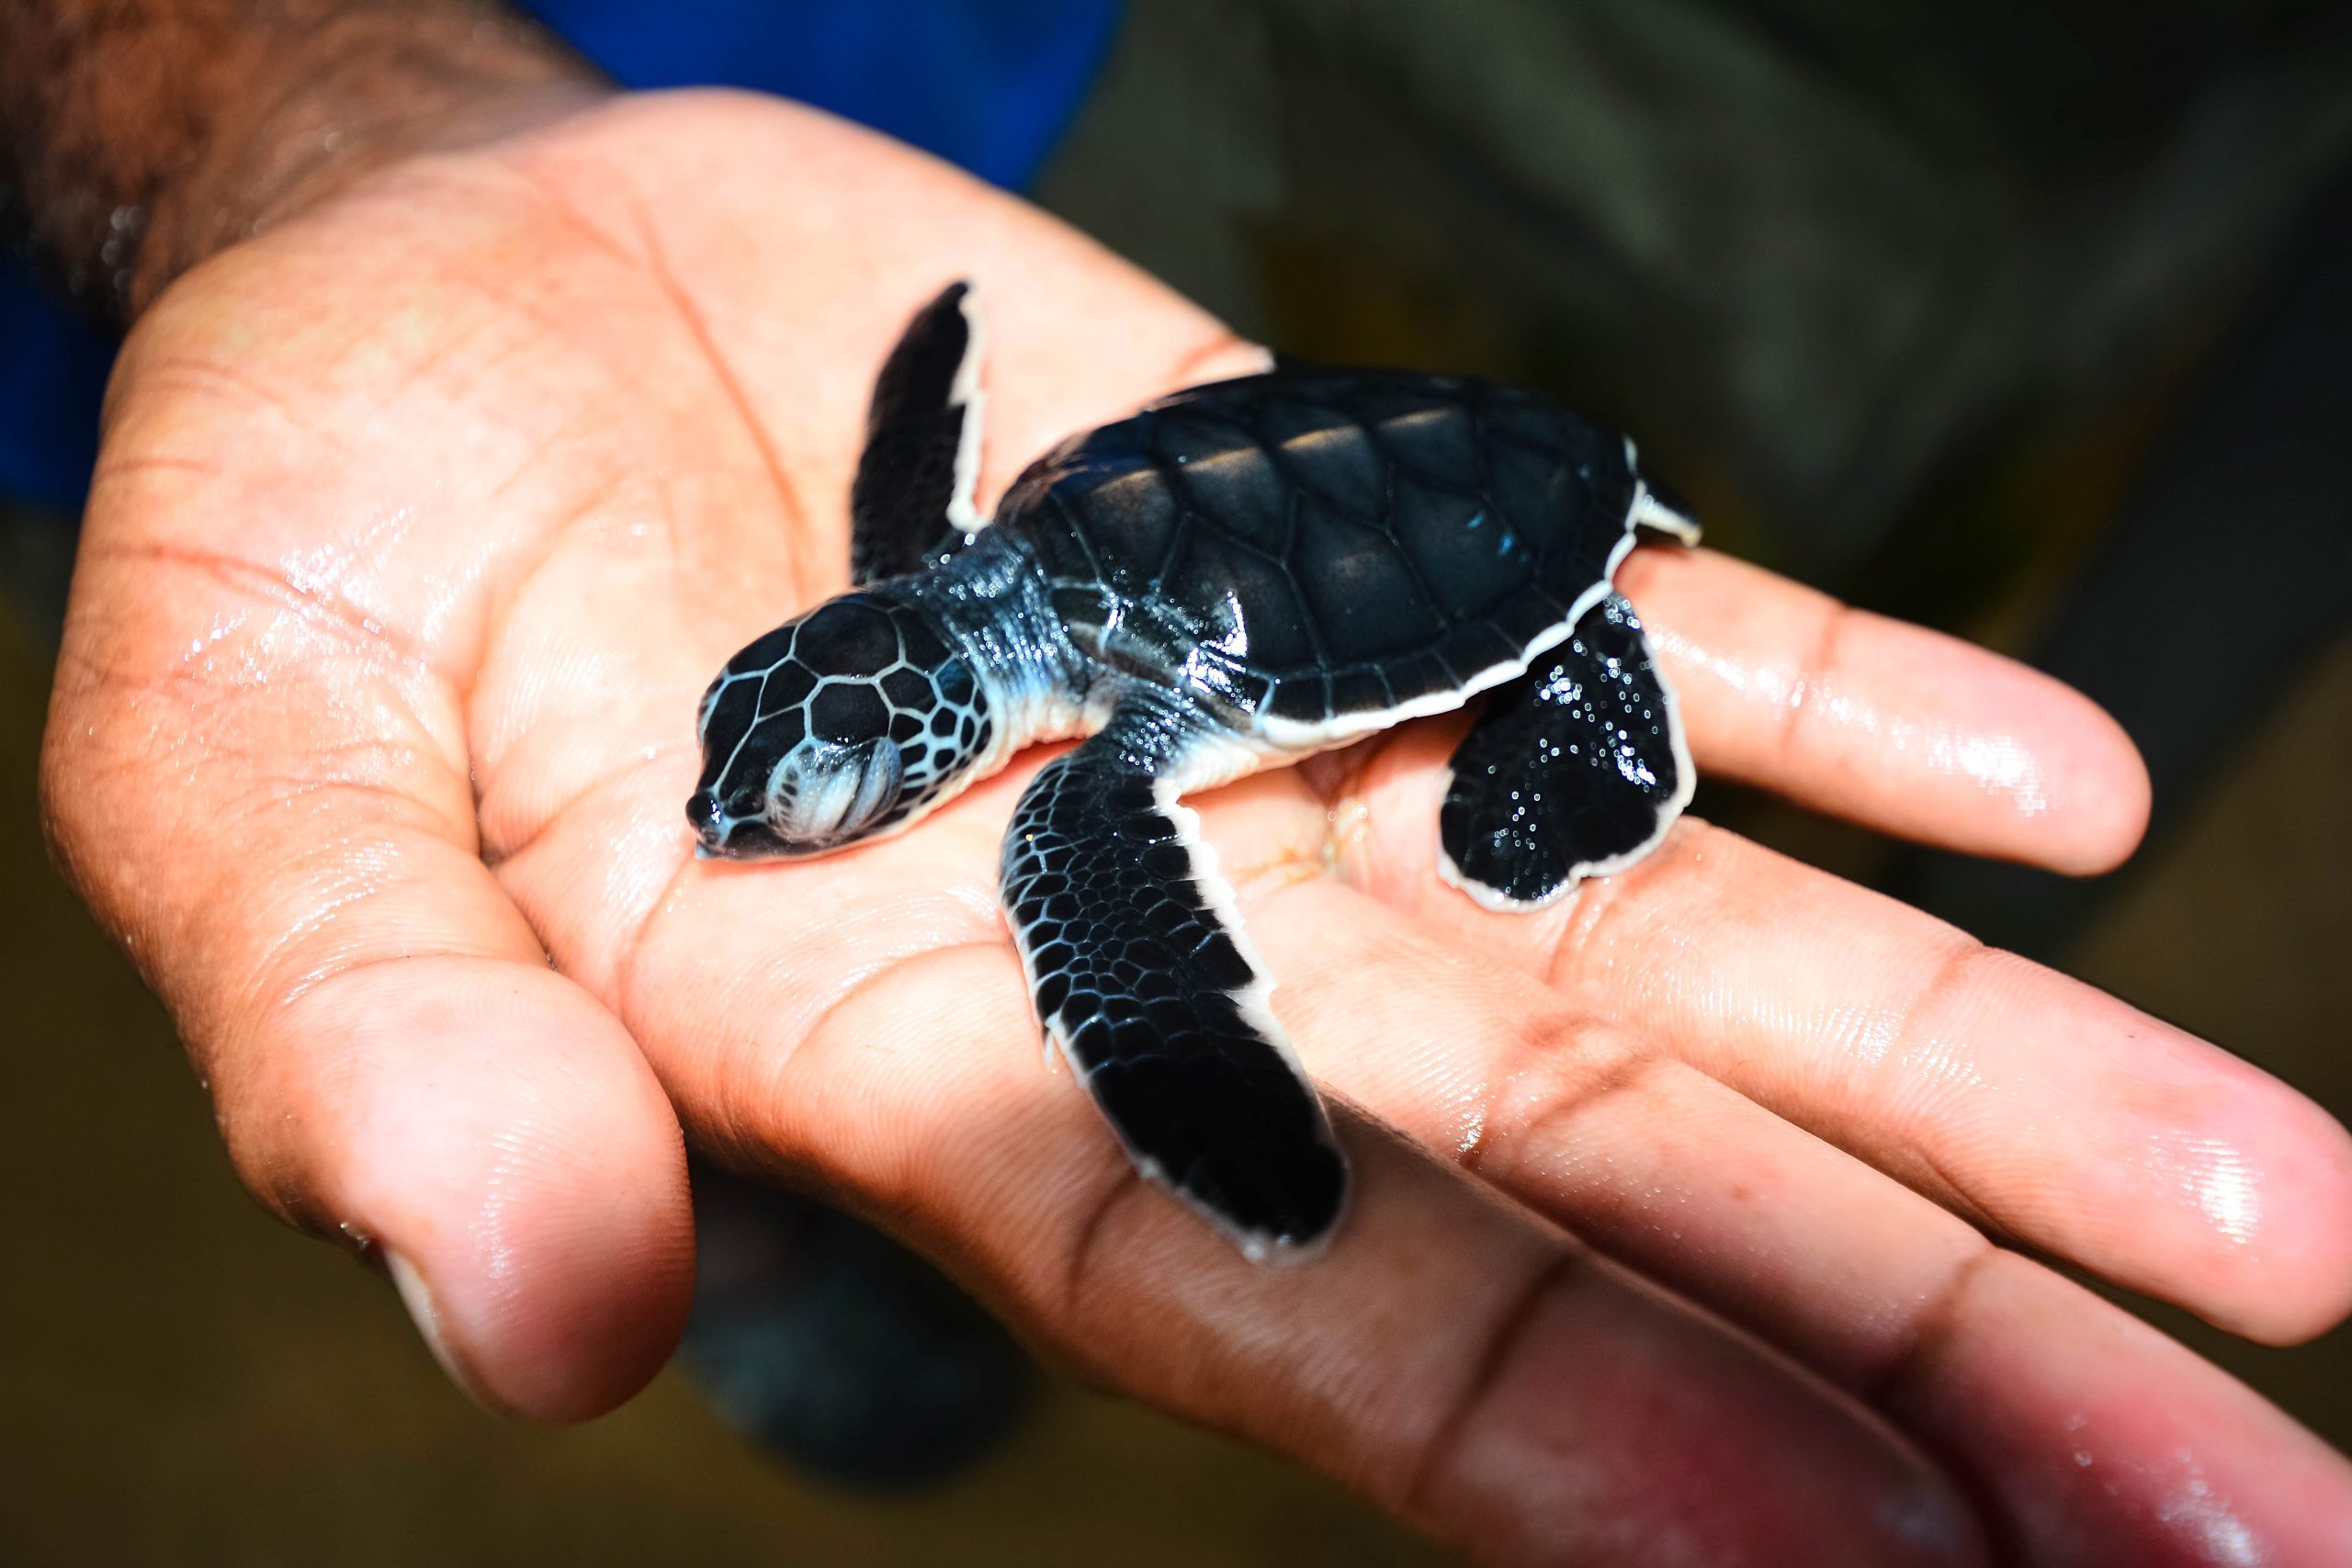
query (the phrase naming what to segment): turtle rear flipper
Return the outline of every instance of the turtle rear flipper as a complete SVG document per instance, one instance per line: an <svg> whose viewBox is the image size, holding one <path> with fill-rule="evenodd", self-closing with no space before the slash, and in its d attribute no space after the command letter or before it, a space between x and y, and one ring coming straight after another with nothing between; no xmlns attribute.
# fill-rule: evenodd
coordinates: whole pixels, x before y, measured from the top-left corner
<svg viewBox="0 0 2352 1568"><path fill-rule="evenodd" d="M978 465L983 396L978 378L983 342L967 282L954 282L914 315L878 375L869 406L866 439L850 492L852 581L861 585L921 570L955 552L985 525L971 502Z"/></svg>
<svg viewBox="0 0 2352 1568"><path fill-rule="evenodd" d="M1099 736L1046 767L1021 800L1006 837L1002 868L1004 898L1042 1022L1145 1175L1166 1185L1257 1261L1294 1261L1313 1254L1332 1232L1343 1205L1347 1172L1321 1106L1265 1002L1268 986L1230 915L1230 897L1196 825L1160 774L1187 739L1180 719L1136 696L1123 704Z"/></svg>
<svg viewBox="0 0 2352 1568"><path fill-rule="evenodd" d="M1589 611L1567 640L1535 664L1526 678L1500 691L1456 750L1440 820L1442 873L1491 909L1525 909L1550 902L1585 876L1612 874L1639 860L1658 843L1690 800L1695 779L1674 697L1657 670L1640 621L1629 603L1612 592Z"/></svg>

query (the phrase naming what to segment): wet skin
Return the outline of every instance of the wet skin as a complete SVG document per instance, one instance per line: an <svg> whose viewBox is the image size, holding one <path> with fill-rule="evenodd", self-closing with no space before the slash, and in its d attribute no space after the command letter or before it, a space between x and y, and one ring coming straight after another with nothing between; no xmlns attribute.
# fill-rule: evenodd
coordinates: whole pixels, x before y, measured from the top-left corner
<svg viewBox="0 0 2352 1568"><path fill-rule="evenodd" d="M1478 1560L1620 1562L1770 1548L1811 1562L1981 1561L1980 1533L2030 1563L2204 1562L2232 1541L2268 1562L2343 1561L2352 1487L2344 1461L2235 1382L1985 1232L2007 1235L2263 1338L2293 1339L2335 1321L2352 1291L2352 1164L2340 1129L2278 1083L2125 1005L1695 821L1634 872L1539 917L1487 915L1436 878L1433 827L1450 730L1432 723L1198 803L1279 987L1272 1002L1318 1079L1406 1138L1341 1126L1362 1184L1347 1240L1314 1269L1266 1274L1136 1186L1085 1102L1047 1072L993 893L999 839L1033 756L901 837L790 872L695 860L678 811L697 770L680 716L732 649L844 584L843 506L865 383L912 298L969 270L1001 325L982 500L1057 435L1249 361L1214 322L1095 248L1000 195L827 119L736 96L616 102L518 141L391 172L193 273L138 327L118 376L44 763L62 861L179 1018L244 1179L298 1224L374 1237L453 1371L488 1403L545 1417L581 1417L627 1396L667 1355L691 1280L681 1129L730 1161L812 1181L931 1249L1037 1342L1109 1385L1299 1458ZM1705 553L1635 556L1621 576L1683 699L1697 765L1891 831L2085 872L2129 852L2146 805L2137 760L2101 715L2030 672Z"/></svg>

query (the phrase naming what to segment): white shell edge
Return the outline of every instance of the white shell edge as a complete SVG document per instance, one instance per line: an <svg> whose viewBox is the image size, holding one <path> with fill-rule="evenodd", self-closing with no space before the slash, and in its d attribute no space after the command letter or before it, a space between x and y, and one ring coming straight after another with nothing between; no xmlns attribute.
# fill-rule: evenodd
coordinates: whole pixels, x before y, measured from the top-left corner
<svg viewBox="0 0 2352 1568"><path fill-rule="evenodd" d="M1657 824L1652 833L1636 846L1615 856L1572 865L1562 883L1542 900L1520 901L1463 874L1440 840L1436 865L1440 880L1462 892L1483 908L1498 913L1524 914L1544 909L1561 901L1588 878L1615 875L1647 857L1662 843L1694 795L1697 779L1679 707L1679 700L1669 681L1652 664L1667 708L1670 747L1678 773L1678 786L1673 795L1657 809ZM1450 793L1453 773L1450 764L1444 771L1439 793L1441 801Z"/></svg>
<svg viewBox="0 0 2352 1568"><path fill-rule="evenodd" d="M1261 732L1279 750L1304 754L1331 748L1408 719L1449 712L1464 705L1471 697L1522 675L1536 659L1566 639L1586 613L1611 590L1614 571L1635 542L1629 517L1627 531L1612 548L1601 578L1574 601L1566 615L1528 642L1518 656L1477 672L1456 688L1433 693L1391 708L1341 716L1319 724L1309 724L1261 715L1255 721Z"/></svg>
<svg viewBox="0 0 2352 1568"><path fill-rule="evenodd" d="M1270 970L1248 936L1230 886L1220 874L1214 848L1202 832L1198 813L1181 803L1176 781L1162 779L1155 783L1155 803L1170 817L1187 852L1191 874L1209 912L1218 920L1252 973L1251 982L1232 995L1244 1020L1266 1039L1309 1092L1317 1108L1322 1140L1348 1168L1345 1154L1333 1133L1321 1095L1272 1009ZM1310 1263L1324 1255L1344 1224L1352 1197L1352 1183L1343 1190L1342 1205L1331 1223L1311 1244L1290 1245L1264 1233L1242 1229L1174 1186L1158 1161L1135 1150L1115 1125L1104 1120L1131 1166L1148 1180L1161 1188L1254 1265L1284 1269ZM1057 1052L1081 1089L1091 1076L1073 1055L1069 1036L1057 1019L1041 1020L1048 1059ZM1025 931L1015 922L1007 920L1034 1001L1039 979Z"/></svg>
<svg viewBox="0 0 2352 1568"><path fill-rule="evenodd" d="M1345 1154L1332 1131L1320 1091L1271 1008L1272 972L1249 935L1231 886L1222 875L1216 851L1204 833L1198 813L1182 802L1181 780L1164 777L1155 783L1155 802L1170 816L1187 852L1193 880L1211 915L1217 919L1253 975L1250 984L1232 994L1242 1018L1272 1045L1309 1095L1316 1107L1321 1141L1339 1157L1344 1173L1348 1168ZM1265 1234L1240 1230L1210 1211L1184 1200L1210 1225L1256 1264L1286 1268L1312 1261L1327 1250L1345 1221L1353 1184L1343 1187L1342 1204L1330 1224L1315 1241L1305 1245L1285 1244Z"/></svg>
<svg viewBox="0 0 2352 1568"><path fill-rule="evenodd" d="M1440 841L1437 858L1439 879L1461 891L1480 907L1498 913L1531 913L1557 904L1588 878L1614 875L1645 859L1661 844L1694 795L1697 779L1674 687L1656 663L1654 647L1652 668L1667 706L1670 747L1678 772L1678 790L1657 811L1657 827L1641 844L1617 855L1573 865L1560 886L1542 900L1519 901L1464 874ZM1697 545L1702 532L1699 523L1658 501L1641 479L1631 437L1625 442L1628 463L1636 476L1636 495L1627 513L1625 536L1612 550L1600 593L1589 596L1594 604L1613 587L1614 572L1635 541L1636 530L1645 528L1668 535L1686 546ZM1444 771L1439 799L1450 794L1453 774L1450 764ZM1569 633L1592 605L1580 599L1577 614L1568 621ZM1546 651L1566 634L1535 651ZM1645 647L1649 647L1646 625L1643 629Z"/></svg>

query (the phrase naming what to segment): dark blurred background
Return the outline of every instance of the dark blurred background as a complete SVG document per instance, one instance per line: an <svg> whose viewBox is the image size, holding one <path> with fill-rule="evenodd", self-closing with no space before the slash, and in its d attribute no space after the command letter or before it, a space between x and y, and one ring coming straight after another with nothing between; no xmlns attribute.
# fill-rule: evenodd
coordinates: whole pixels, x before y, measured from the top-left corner
<svg viewBox="0 0 2352 1568"><path fill-rule="evenodd" d="M2121 994L2352 1112L2352 9L2296 0L1161 0L917 4L918 110L876 85L907 72L908 28L860 54L846 1L713 8L772 42L796 27L852 39L765 81L874 120L1019 187L1267 341L1308 356L1467 369L1542 387L1629 428L1696 503L1714 542L1870 606L1975 637L2079 684L2123 719L2151 760L2158 812L2148 849L2115 876L2076 883L1894 847L1744 794L1704 785L1697 809ZM73 326L0 300L0 385L51 421L0 502L0 996L19 1080L0 1107L0 1167L17 1207L0 1258L0 1554L26 1562L484 1562L514 1560L886 1562L1401 1562L1430 1555L1341 1495L1236 1447L989 1359L1009 1434L939 1483L885 1492L780 1463L711 1412L758 1427L764 1350L727 1311L750 1285L803 1294L802 1340L889 1292L852 1239L827 1281L752 1241L716 1249L695 1382L675 1371L622 1414L576 1432L519 1430L475 1414L440 1379L387 1290L272 1225L239 1195L165 1021L47 867L33 811L34 762L72 539L73 483L100 365ZM2264 1351L2134 1303L2342 1446L2352 1441L2352 1337ZM715 79L736 45L634 55L622 4L534 6L632 83ZM785 1227L830 1234L824 1216L785 1208Z"/></svg>

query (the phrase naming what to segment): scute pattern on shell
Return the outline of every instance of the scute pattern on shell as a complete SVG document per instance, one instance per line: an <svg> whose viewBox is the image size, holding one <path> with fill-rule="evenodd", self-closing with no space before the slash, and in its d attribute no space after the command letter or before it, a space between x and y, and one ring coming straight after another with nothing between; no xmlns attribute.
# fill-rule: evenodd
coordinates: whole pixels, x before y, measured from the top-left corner
<svg viewBox="0 0 2352 1568"><path fill-rule="evenodd" d="M1579 597L1607 576L1637 483L1622 440L1535 396L1467 378L1290 369L1194 389L1064 445L1023 477L999 513L1035 539L1062 617L1089 653L1143 674L1171 671L1229 716L1316 724L1341 715L1390 710L1465 684L1567 620Z"/></svg>

